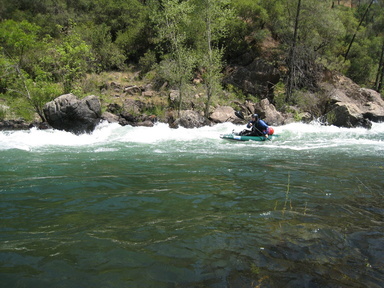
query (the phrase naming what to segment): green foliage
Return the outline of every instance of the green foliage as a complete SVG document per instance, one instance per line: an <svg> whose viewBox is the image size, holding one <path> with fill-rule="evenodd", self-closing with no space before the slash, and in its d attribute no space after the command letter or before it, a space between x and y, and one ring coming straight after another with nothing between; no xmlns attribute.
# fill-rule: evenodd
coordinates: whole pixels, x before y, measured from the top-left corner
<svg viewBox="0 0 384 288"><path fill-rule="evenodd" d="M282 70L282 80L275 88L274 101L278 108L285 106L286 99L282 96L289 90L283 82L292 75L294 90L303 91L315 90L319 75L324 67L344 73L358 84L379 90L383 88L383 63L380 59L384 48L384 1L378 1L359 1L359 5L352 8L341 5L340 1L322 0L302 0L299 18L295 19L298 0L235 0L167 0L163 1L151 0L80 0L76 1L58 0L15 0L1 2L0 7L0 93L4 94L15 103L23 98L30 107L39 114L39 105L30 100L38 93L33 87L54 86L52 93L75 92L81 95L91 88L82 86L87 82L82 82L86 73L94 71L98 73L114 70L125 70L128 64L138 64L143 75L150 71L153 78L153 67L160 67L160 75L180 91L180 106L187 87L195 73L203 79L201 88L205 88L205 114L211 104L219 94L224 62L236 63L236 59L244 55L267 57ZM303 104L303 93L292 92L292 101ZM271 53L266 47L270 39L279 46ZM298 20L297 43L293 45L296 19ZM37 98L49 99L41 95Z"/></svg>
<svg viewBox="0 0 384 288"><path fill-rule="evenodd" d="M273 90L274 92L274 96L273 98L275 106L278 110L282 110L285 105L286 105L285 98L285 92L286 94L285 87L285 83L281 81L275 85Z"/></svg>
<svg viewBox="0 0 384 288"><path fill-rule="evenodd" d="M7 114L7 108L1 105L0 106L0 121L2 121L6 118Z"/></svg>
<svg viewBox="0 0 384 288"><path fill-rule="evenodd" d="M319 64L319 59L323 59L323 63L334 61L335 51L340 50L336 45L345 34L344 26L337 16L337 10L331 8L330 1L323 1L309 0L307 1L301 1L299 7L297 1L293 1L293 5L289 7L290 15L288 18L291 24L287 27L292 31L286 31L287 37L285 42L288 48L287 66L289 67L287 78L287 99L292 97L293 90L308 89L315 90L322 73L322 68Z"/></svg>
<svg viewBox="0 0 384 288"><path fill-rule="evenodd" d="M49 45L46 56L41 60L45 65L46 69L52 74L55 80L63 83L64 93L70 93L74 87L75 82L85 76L85 73L92 71L90 65L94 60L90 47L81 38L79 34L74 31L65 34L61 42L50 42Z"/></svg>
<svg viewBox="0 0 384 288"><path fill-rule="evenodd" d="M93 13L95 20L95 24L99 25L103 24L109 27L111 36L111 41L117 45L118 49L122 51L126 58L132 58L129 60L137 60L146 50L148 43L148 36L146 33L148 22L148 17L149 11L145 5L136 0L97 0L95 3L95 7Z"/></svg>
<svg viewBox="0 0 384 288"><path fill-rule="evenodd" d="M245 100L245 99L249 98L250 95L246 95L244 94L242 89L236 86L229 84L227 84L225 88L226 88L226 96L228 100L232 100L241 99Z"/></svg>
<svg viewBox="0 0 384 288"><path fill-rule="evenodd" d="M329 96L324 94L320 92L314 93L310 91L302 90L297 90L299 91L295 91L295 93L293 96L293 100L296 105L300 110L302 112L309 112L312 116L316 117L320 117L324 112L324 108L329 101Z"/></svg>
<svg viewBox="0 0 384 288"><path fill-rule="evenodd" d="M103 23L102 24L89 27L91 24L83 25L77 29L80 36L82 34L83 39L91 46L93 55L95 60L94 69L99 72L103 71L116 70L123 70L125 66L124 62L126 58L121 50L115 42L112 42L112 38L111 34L110 27Z"/></svg>
<svg viewBox="0 0 384 288"><path fill-rule="evenodd" d="M331 125L337 120L336 115L334 111L330 111L332 112L327 113L326 118L327 123L330 125Z"/></svg>
<svg viewBox="0 0 384 288"><path fill-rule="evenodd" d="M281 1L260 0L260 5L266 12L268 16L268 20L264 25L271 31L273 35L277 35L284 38L284 34L285 35L288 28L287 24L289 20L287 19L290 15L289 11L286 6L294 1L286 2L288 1Z"/></svg>
<svg viewBox="0 0 384 288"><path fill-rule="evenodd" d="M149 50L140 58L139 63L139 68L141 69L140 74L142 76L153 69L154 69L157 62L155 51Z"/></svg>
<svg viewBox="0 0 384 288"><path fill-rule="evenodd" d="M156 28L157 36L157 43L165 43L165 45L170 45L169 50L173 53L177 53L179 46L187 46L186 42L187 38L186 30L185 28L190 24L191 20L189 16L193 10L193 7L190 0L185 1L180 3L176 0L167 0L162 2L162 7L159 7L158 10L153 12L151 16L153 22Z"/></svg>
<svg viewBox="0 0 384 288"><path fill-rule="evenodd" d="M196 4L195 7L198 8L196 15L200 15L195 19L200 20L201 25L205 28L203 33L199 37L199 42L201 46L199 50L198 59L198 66L202 77L206 92L207 97L204 114L208 118L210 105L213 97L218 94L221 89L222 91L221 82L221 72L223 65L223 47L219 47L220 40L224 38L228 33L228 24L230 19L233 18L233 10L228 7L229 1L225 0L196 0Z"/></svg>
<svg viewBox="0 0 384 288"><path fill-rule="evenodd" d="M303 42L321 55L328 49L332 49L335 45L345 34L345 28L339 18L337 10L331 8L329 1L323 1L311 0L309 1L303 1L302 11L300 17L300 37Z"/></svg>
<svg viewBox="0 0 384 288"><path fill-rule="evenodd" d="M167 111L165 106L164 103L153 103L152 105L148 106L147 110L143 112L145 112L149 115L157 115L155 116L159 119L163 119L163 121L166 117L166 113Z"/></svg>
<svg viewBox="0 0 384 288"><path fill-rule="evenodd" d="M345 58L350 64L345 74L358 84L378 89L377 88L377 82L379 70L378 68L380 64L381 46L383 34L384 22L384 3L381 1L375 1L371 3L374 5L367 5L372 2L363 3L353 10L343 13L344 17L346 14L349 18L343 18L343 22L345 23L345 19L353 19L349 21L353 23L352 29L348 31L347 36L345 41L350 49L348 55L345 54Z"/></svg>
<svg viewBox="0 0 384 288"><path fill-rule="evenodd" d="M239 16L246 22L254 26L255 27L262 28L268 20L269 16L267 10L262 5L262 1L258 0L238 0L233 2L233 4Z"/></svg>
<svg viewBox="0 0 384 288"><path fill-rule="evenodd" d="M256 264L252 263L251 266L250 270L254 277L258 276L259 275L261 270L260 267L259 268Z"/></svg>
<svg viewBox="0 0 384 288"><path fill-rule="evenodd" d="M23 58L29 49L33 49L36 45L38 26L33 24L26 21L18 22L11 20L7 20L0 23L0 40L3 48L10 57L15 59L20 63L23 59Z"/></svg>
<svg viewBox="0 0 384 288"><path fill-rule="evenodd" d="M11 20L7 20L0 23L0 39L2 46L0 59L1 85L1 91L5 94L15 114L27 119L33 119L33 113L37 113L43 121L44 119L42 108L46 103L59 95L63 92L67 93L72 91L74 87L74 83L83 77L90 68L89 62L93 61L89 46L80 38L79 34L69 31L64 36L62 41L55 40L49 37L39 38L39 27L26 21L18 22Z"/></svg>
<svg viewBox="0 0 384 288"><path fill-rule="evenodd" d="M110 27L113 39L114 40L116 39L119 32L123 32L130 29L139 24L143 17L147 17L142 13L145 13L145 8L139 1L135 0L95 0L94 3L93 15L95 23L99 25L103 23Z"/></svg>
<svg viewBox="0 0 384 288"><path fill-rule="evenodd" d="M164 60L161 61L159 65L159 69L158 73L163 79L167 79L171 85L176 86L176 88L182 90L186 85L193 75L193 66L195 68L196 58L192 50L181 46L175 55L170 54L164 57Z"/></svg>
<svg viewBox="0 0 384 288"><path fill-rule="evenodd" d="M34 113L37 113L42 121L45 121L45 117L43 112L43 108L46 103L53 100L53 99L62 94L62 87L58 84L44 81L34 82L29 80L27 84L30 95L30 98L22 97L13 97L14 101L13 106L15 112L19 115L25 119L30 120L34 119Z"/></svg>
<svg viewBox="0 0 384 288"><path fill-rule="evenodd" d="M352 79L356 82L360 84L367 83L373 81L374 77L377 67L375 64L369 51L373 51L370 48L370 41L364 41L364 43L356 43L352 46L350 54L352 56L350 60L350 66L346 73L346 75Z"/></svg>
<svg viewBox="0 0 384 288"><path fill-rule="evenodd" d="M209 115L209 111L210 105L214 97L219 95L222 90L221 82L222 76L221 72L223 64L222 63L223 54L222 50L216 49L211 50L213 51L207 51L208 53L203 55L200 63L204 63L199 65L202 72L201 76L202 76L207 98L205 107L205 111L204 113L207 118Z"/></svg>
<svg viewBox="0 0 384 288"><path fill-rule="evenodd" d="M195 65L195 54L188 46L186 41L187 37L184 29L190 22L189 14L192 12L193 8L190 1L179 2L178 0L168 0L162 2L162 8L152 15L152 20L156 23L159 43L167 43L169 46L168 53L164 55L164 59L159 66L161 73L165 79L169 80L171 84L175 85L179 91L178 110L180 112L184 94L186 93L187 82L191 79L193 70L192 70Z"/></svg>
<svg viewBox="0 0 384 288"><path fill-rule="evenodd" d="M239 20L244 23L242 33L243 37L247 37L249 42L253 46L257 49L262 43L266 35L270 34L265 32L266 25L269 21L269 16L267 11L265 7L263 7L261 0L237 0L239 1L234 1L233 5Z"/></svg>
<svg viewBox="0 0 384 288"><path fill-rule="evenodd" d="M38 37L38 33L41 28L36 25L26 21L18 22L11 20L8 20L0 22L0 42L2 49L3 56L7 59L9 66L12 66L16 69L27 71L30 75L36 75L40 69L39 68L38 58L40 55L40 51L44 51L44 43L39 41Z"/></svg>

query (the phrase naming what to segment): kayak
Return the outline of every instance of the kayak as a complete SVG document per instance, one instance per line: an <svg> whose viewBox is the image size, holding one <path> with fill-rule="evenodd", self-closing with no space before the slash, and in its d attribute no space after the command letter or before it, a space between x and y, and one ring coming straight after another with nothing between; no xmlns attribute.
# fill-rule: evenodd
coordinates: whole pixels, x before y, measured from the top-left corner
<svg viewBox="0 0 384 288"><path fill-rule="evenodd" d="M267 138L263 136L251 136L239 135L235 133L230 133L232 134L222 134L221 133L220 138L229 140L240 141L268 141L268 139L271 140L276 137L278 137L278 135L269 135L269 137Z"/></svg>

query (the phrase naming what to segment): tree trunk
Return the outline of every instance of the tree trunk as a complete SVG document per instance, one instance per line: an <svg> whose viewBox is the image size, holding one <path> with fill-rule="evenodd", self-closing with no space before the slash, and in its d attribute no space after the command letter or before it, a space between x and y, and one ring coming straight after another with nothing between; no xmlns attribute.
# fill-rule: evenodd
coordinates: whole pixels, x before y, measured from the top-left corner
<svg viewBox="0 0 384 288"><path fill-rule="evenodd" d="M298 29L299 19L301 7L301 0L298 0L297 10L296 12L294 30L293 41L291 49L289 55L289 64L288 85L286 95L286 100L287 104L290 101L293 91L295 75L296 69L295 68L297 39L298 37Z"/></svg>
<svg viewBox="0 0 384 288"><path fill-rule="evenodd" d="M212 83L212 79L211 75L212 71L211 71L213 59L212 52L212 30L211 23L212 21L210 13L208 13L210 6L209 2L208 2L206 10L207 10L205 19L206 23L206 36L208 51L208 69L207 73L208 73L207 86L206 93L207 91L207 99L204 112L204 115L207 119L209 116L209 108L211 100L212 95L212 91L211 87Z"/></svg>
<svg viewBox="0 0 384 288"><path fill-rule="evenodd" d="M375 86L376 91L379 92L380 92L381 89L383 84L384 70L384 35L383 38L383 43L381 51L381 57L380 55L379 65L376 77Z"/></svg>
<svg viewBox="0 0 384 288"><path fill-rule="evenodd" d="M368 12L371 6L375 0L371 0L371 1L364 13L362 17L354 34L349 44L346 52L344 56L344 61L346 61L351 48L354 41L357 33L364 20L364 19Z"/></svg>

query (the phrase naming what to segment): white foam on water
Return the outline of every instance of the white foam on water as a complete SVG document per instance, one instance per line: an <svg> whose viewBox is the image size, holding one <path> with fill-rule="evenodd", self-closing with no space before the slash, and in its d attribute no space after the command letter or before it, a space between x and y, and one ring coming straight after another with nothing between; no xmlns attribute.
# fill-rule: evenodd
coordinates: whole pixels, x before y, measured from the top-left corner
<svg viewBox="0 0 384 288"><path fill-rule="evenodd" d="M167 124L159 123L151 127L141 127L123 126L103 122L90 134L76 135L68 132L51 129L45 130L32 129L20 131L0 131L0 150L17 149L28 151L48 147L89 147L96 146L95 152L111 151L115 149L109 145L122 143L128 145L152 144L156 143L167 145L163 142L188 142L193 141L204 144L204 141L214 142L218 145L231 143L219 138L220 134L230 133L234 130L238 132L244 129L246 125L237 125L230 123L226 123L190 129L185 128L171 129ZM333 126L324 126L317 123L306 124L302 123L293 123L273 128L279 136L272 141L240 143L244 145L262 145L274 148L298 150L309 149L328 148L346 145L374 145L379 151L384 151L384 123L373 123L372 129L368 130L363 128L341 128Z"/></svg>

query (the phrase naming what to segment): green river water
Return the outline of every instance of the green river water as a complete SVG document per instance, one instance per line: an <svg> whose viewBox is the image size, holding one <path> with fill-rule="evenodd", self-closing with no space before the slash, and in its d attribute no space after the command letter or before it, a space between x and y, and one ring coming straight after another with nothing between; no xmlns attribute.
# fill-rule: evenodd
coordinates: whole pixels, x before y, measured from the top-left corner
<svg viewBox="0 0 384 288"><path fill-rule="evenodd" d="M316 124L292 124L274 128L279 137L272 141L239 143L220 139L219 134L244 128L230 123L196 129L170 129L163 123L151 128L101 124L93 134L77 136L56 130L0 131L0 287L83 287L345 287L384 287L384 124L374 124L371 130L327 127Z"/></svg>

